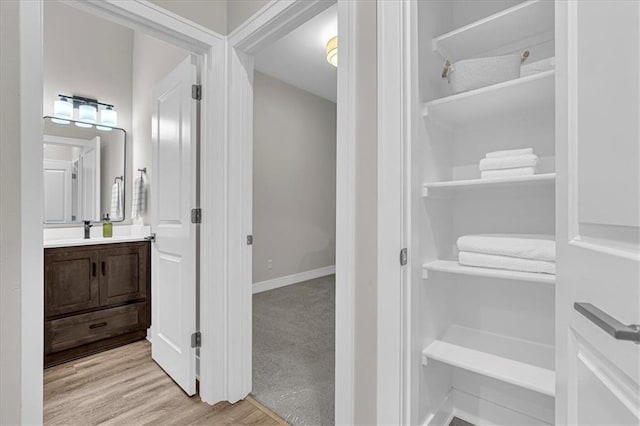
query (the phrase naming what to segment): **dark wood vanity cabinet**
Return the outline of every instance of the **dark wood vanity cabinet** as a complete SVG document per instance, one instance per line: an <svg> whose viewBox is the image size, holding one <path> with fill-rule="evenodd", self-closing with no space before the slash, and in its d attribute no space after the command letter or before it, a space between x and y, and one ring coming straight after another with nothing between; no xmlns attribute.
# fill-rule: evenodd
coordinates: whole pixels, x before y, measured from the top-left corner
<svg viewBox="0 0 640 426"><path fill-rule="evenodd" d="M45 368L50 366L144 338L151 321L150 290L150 243L146 241L72 247L46 248L44 255L45 270L44 313L45 318L44 331Z"/></svg>

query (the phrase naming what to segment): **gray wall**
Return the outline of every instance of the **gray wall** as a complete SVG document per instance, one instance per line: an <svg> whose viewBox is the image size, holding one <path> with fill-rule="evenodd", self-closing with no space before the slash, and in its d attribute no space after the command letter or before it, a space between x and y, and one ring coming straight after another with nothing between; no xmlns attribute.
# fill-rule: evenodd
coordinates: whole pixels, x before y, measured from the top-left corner
<svg viewBox="0 0 640 426"><path fill-rule="evenodd" d="M377 86L376 2L357 2L356 17L357 23L355 36L356 52L356 136L356 238L355 261L356 265L355 282L355 387L354 391L355 419L356 424L376 424L377 346L377 187Z"/></svg>
<svg viewBox="0 0 640 426"><path fill-rule="evenodd" d="M21 229L20 206L20 123L19 95L20 69L19 64L18 3L13 1L0 1L0 171L0 347L0 424L19 424L21 417L21 286Z"/></svg>
<svg viewBox="0 0 640 426"><path fill-rule="evenodd" d="M253 255L253 279L254 283L334 265L335 257L336 122L336 105L332 102L287 84L257 71L254 78L254 148L253 227L254 240ZM273 269L267 269L268 258L273 260Z"/></svg>
<svg viewBox="0 0 640 426"><path fill-rule="evenodd" d="M218 33L223 34L227 33L227 0L150 0L151 2L176 14L192 21Z"/></svg>
<svg viewBox="0 0 640 426"><path fill-rule="evenodd" d="M189 55L187 51L169 44L140 32L136 31L134 35L133 52L133 74L132 85L133 89L132 126L132 166L133 174L130 178L132 185L138 175L137 169L147 167L146 177L147 191L147 213L143 218L144 224L149 224L151 208L152 196L149 190L153 184L154 174L152 163L151 126L151 119L153 111L153 90L159 81ZM127 215L131 215L131 204L127 209Z"/></svg>
<svg viewBox="0 0 640 426"><path fill-rule="evenodd" d="M264 6L268 4L270 0L227 0L227 32L229 33L236 29L240 24Z"/></svg>

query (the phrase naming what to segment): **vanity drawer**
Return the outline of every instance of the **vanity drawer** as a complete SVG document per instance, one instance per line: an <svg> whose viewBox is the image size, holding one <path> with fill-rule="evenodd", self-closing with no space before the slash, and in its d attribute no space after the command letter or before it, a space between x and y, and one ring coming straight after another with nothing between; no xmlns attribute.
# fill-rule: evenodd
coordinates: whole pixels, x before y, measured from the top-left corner
<svg viewBox="0 0 640 426"><path fill-rule="evenodd" d="M45 322L45 353L51 353L75 347L141 329L145 327L147 322L145 318L146 311L144 303L139 303L74 316Z"/></svg>

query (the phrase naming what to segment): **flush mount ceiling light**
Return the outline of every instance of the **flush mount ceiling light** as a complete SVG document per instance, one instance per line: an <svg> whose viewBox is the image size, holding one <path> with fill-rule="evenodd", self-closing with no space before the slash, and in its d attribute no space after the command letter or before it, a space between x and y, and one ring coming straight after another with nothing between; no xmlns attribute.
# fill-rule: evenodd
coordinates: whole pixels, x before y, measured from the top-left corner
<svg viewBox="0 0 640 426"><path fill-rule="evenodd" d="M337 67L338 61L338 38L339 37L335 36L328 40L326 47L326 58L329 63L335 67Z"/></svg>

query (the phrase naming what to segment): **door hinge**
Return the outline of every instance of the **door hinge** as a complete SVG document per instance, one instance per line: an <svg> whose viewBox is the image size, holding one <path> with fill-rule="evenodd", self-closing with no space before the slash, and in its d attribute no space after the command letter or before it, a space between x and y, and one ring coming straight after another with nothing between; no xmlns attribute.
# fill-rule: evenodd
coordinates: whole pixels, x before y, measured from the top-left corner
<svg viewBox="0 0 640 426"><path fill-rule="evenodd" d="M150 235L144 238L144 239L152 242L156 242L156 235L155 233L151 233Z"/></svg>
<svg viewBox="0 0 640 426"><path fill-rule="evenodd" d="M191 211L191 222L195 224L200 224L202 220L202 212L201 208L193 208Z"/></svg>
<svg viewBox="0 0 640 426"><path fill-rule="evenodd" d="M198 85L194 84L193 86L192 84L192 98L195 100L201 100L202 98L202 85Z"/></svg>
<svg viewBox="0 0 640 426"><path fill-rule="evenodd" d="M192 333L191 338L191 347L194 348L200 348L201 346L202 339L201 334L199 331L197 332Z"/></svg>
<svg viewBox="0 0 640 426"><path fill-rule="evenodd" d="M253 236L251 235L247 235L247 245L252 245L253 243Z"/></svg>
<svg viewBox="0 0 640 426"><path fill-rule="evenodd" d="M407 248L402 248L400 252L400 256L399 257L401 266L405 266L407 264L408 258L408 253Z"/></svg>

